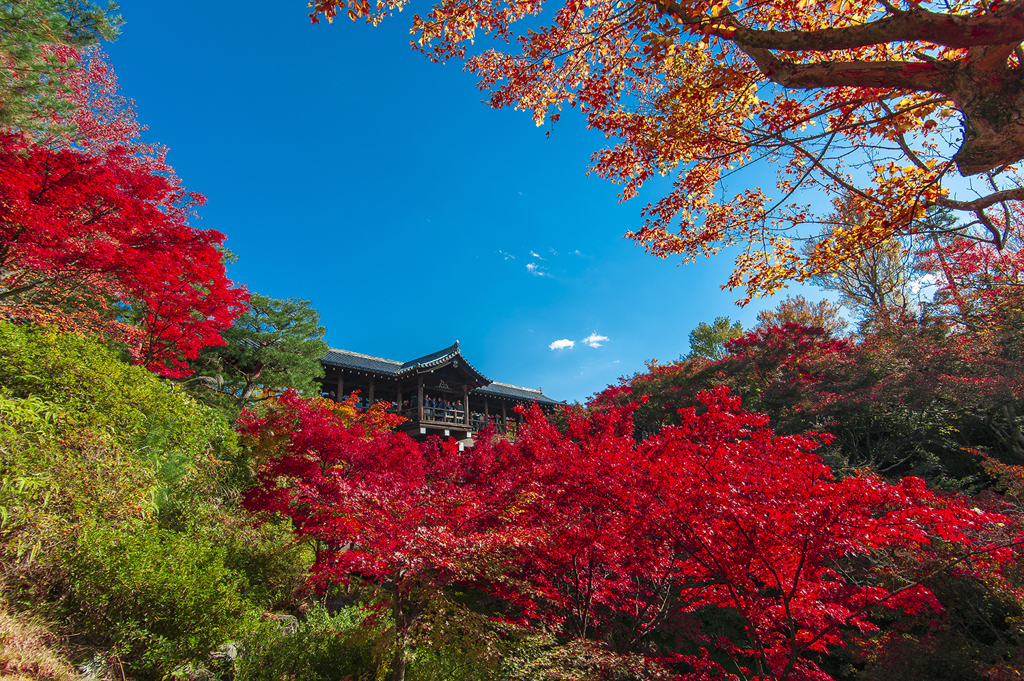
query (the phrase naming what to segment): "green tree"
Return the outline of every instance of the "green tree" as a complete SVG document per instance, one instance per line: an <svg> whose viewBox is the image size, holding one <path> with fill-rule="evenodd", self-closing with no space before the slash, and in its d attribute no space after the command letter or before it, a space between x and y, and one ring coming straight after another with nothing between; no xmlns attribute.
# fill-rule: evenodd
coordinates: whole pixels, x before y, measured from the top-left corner
<svg viewBox="0 0 1024 681"><path fill-rule="evenodd" d="M114 13L118 8L115 2L107 2L105 9L90 0L9 0L0 4L0 128L19 128L25 130L46 129L56 112L66 111L70 104L59 96L62 76L77 67L75 63L62 57L49 48L62 45L80 49L104 39L111 40L117 37L123 19Z"/></svg>
<svg viewBox="0 0 1024 681"><path fill-rule="evenodd" d="M278 300L254 293L249 300L248 308L223 335L228 345L207 348L196 363L198 376L190 383L203 385L214 393L216 402L229 402L236 410L288 388L313 393L317 388L316 380L324 374L319 359L327 353L328 345L322 341L326 329L319 324L319 314L308 301L292 298Z"/></svg>
<svg viewBox="0 0 1024 681"><path fill-rule="evenodd" d="M822 327L832 336L838 336L847 328L848 324L841 316L841 308L827 299L816 302L809 301L801 295L787 297L779 303L777 307L771 310L763 310L758 313L758 323L757 328L766 328L774 326L783 326L788 323L793 323L811 327Z"/></svg>
<svg viewBox="0 0 1024 681"><path fill-rule="evenodd" d="M689 334L690 352L686 357L691 358L702 357L714 360L720 359L725 356L724 342L742 335L743 331L742 324L738 321L732 322L729 317L717 317L711 325L703 321Z"/></svg>

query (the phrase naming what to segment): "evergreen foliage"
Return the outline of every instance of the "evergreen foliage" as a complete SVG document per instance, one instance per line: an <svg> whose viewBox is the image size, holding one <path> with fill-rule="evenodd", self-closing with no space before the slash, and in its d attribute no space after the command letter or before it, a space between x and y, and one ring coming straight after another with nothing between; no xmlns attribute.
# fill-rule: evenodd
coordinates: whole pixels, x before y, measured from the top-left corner
<svg viewBox="0 0 1024 681"><path fill-rule="evenodd" d="M184 664L202 664L220 645L236 636L244 605L239 593L241 578L224 565L224 550L206 543L201 538L159 528L152 524L140 524L129 532L95 526L82 534L76 545L59 557L68 573L69 593L55 606L55 610L74 621L79 643L113 651L116 664L134 679L159 681L171 670Z"/></svg>
<svg viewBox="0 0 1024 681"><path fill-rule="evenodd" d="M68 112L71 107L61 95L61 77L76 68L76 62L52 50L54 46L62 45L80 49L104 39L115 39L122 21L114 2L108 2L105 8L90 0L8 0L0 5L0 128L16 128L26 131L49 130L57 114Z"/></svg>
<svg viewBox="0 0 1024 681"><path fill-rule="evenodd" d="M193 364L198 374L188 384L204 387L208 390L197 389L197 394L215 402L230 404L239 410L257 401L262 401L288 388L315 395L320 386L316 381L324 372L319 360L329 349L323 339L325 328L319 324L319 315L308 301L291 298L279 300L253 293L249 299L247 308L223 334L226 345L207 348Z"/></svg>
<svg viewBox="0 0 1024 681"><path fill-rule="evenodd" d="M76 334L65 334L52 327L0 323L0 394L13 398L38 400L48 405L52 419L61 433L83 435L91 432L128 451L152 467L162 485L171 485L185 474L194 460L210 450L228 457L235 446L236 437L225 417L199 404L180 388L123 362L115 354Z"/></svg>

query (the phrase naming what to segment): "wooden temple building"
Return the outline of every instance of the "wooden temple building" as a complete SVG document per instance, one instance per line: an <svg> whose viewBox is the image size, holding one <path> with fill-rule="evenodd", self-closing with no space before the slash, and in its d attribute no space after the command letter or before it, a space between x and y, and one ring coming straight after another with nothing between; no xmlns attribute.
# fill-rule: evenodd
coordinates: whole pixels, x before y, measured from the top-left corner
<svg viewBox="0 0 1024 681"><path fill-rule="evenodd" d="M419 358L404 362L333 348L320 360L325 369L321 394L339 402L359 390L359 402L363 407L383 401L391 403L391 409L408 419L398 428L417 438L433 435L450 436L470 444L474 435L490 423L499 434L514 435L522 418L512 410L515 406L536 403L545 411L561 403L544 395L540 390L491 381L477 370L464 358L456 341L454 345Z"/></svg>

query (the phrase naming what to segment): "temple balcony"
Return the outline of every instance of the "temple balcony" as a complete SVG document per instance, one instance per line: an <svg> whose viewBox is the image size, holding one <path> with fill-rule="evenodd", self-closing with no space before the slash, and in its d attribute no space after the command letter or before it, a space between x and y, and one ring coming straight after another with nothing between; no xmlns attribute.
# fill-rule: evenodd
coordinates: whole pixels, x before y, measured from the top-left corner
<svg viewBox="0 0 1024 681"><path fill-rule="evenodd" d="M472 436L492 424L496 433L506 436L514 436L522 417L515 412L515 407L535 404L546 410L562 404L544 395L540 390L491 381L473 367L462 355L457 341L453 346L407 362L402 362L333 348L321 360L325 370L320 394L338 401L358 393L361 408L384 401L394 405L390 410L408 419L398 428L416 438L434 435L453 437L468 445L472 445Z"/></svg>

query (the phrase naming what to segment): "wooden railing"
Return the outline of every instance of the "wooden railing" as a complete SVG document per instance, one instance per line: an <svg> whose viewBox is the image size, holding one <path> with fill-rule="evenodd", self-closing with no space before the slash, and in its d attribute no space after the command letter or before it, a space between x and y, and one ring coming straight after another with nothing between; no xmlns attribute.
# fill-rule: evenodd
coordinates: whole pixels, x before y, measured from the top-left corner
<svg viewBox="0 0 1024 681"><path fill-rule="evenodd" d="M432 424L467 427L469 431L478 432L484 430L487 425L487 420L482 413L471 412L469 421L465 421L465 411L461 409L446 409L435 407L424 407L422 422L419 418L419 409L415 407L410 407L397 412L404 416L414 423ZM490 421L496 433L504 435L514 435L518 424L511 420L504 424L499 416L491 415Z"/></svg>

